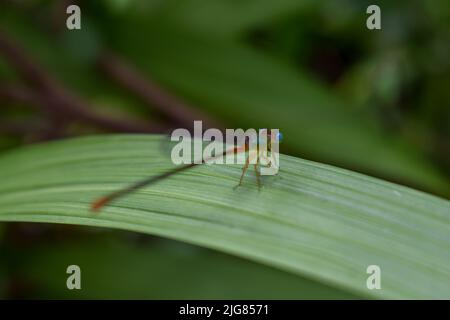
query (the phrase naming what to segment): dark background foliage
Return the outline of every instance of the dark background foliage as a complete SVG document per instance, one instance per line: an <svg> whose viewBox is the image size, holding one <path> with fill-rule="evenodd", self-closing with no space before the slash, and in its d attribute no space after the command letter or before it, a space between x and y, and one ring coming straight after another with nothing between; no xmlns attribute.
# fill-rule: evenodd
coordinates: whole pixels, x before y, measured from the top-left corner
<svg viewBox="0 0 450 320"><path fill-rule="evenodd" d="M345 0L333 1L248 0L244 1L225 0L77 1L82 11L82 30L68 31L65 26L67 1L8 1L0 2L0 152L22 145L89 134L116 132L168 133L172 128L191 127L194 119L204 120L205 126L224 128L280 128L285 138L281 152L335 165L413 187L446 198L450 197L450 99L447 91L450 86L450 5L448 1L376 1L382 9L382 30L370 31L366 28L366 8L372 1ZM148 236L78 227L25 224L2 224L0 228L0 296L26 298L34 297L207 298L314 298L353 297L336 289L249 262L203 249ZM59 283L70 260L82 261L88 267L91 286L79 292L69 292Z"/></svg>

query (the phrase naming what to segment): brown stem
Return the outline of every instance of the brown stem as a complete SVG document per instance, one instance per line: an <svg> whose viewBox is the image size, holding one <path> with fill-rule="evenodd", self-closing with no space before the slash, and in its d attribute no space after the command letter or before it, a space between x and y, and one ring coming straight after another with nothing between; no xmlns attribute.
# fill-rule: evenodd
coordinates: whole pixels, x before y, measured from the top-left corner
<svg viewBox="0 0 450 320"><path fill-rule="evenodd" d="M37 131L34 129L41 129L40 127L28 122L15 122L0 120L0 132L3 134L17 136L15 135L20 136L32 132Z"/></svg>
<svg viewBox="0 0 450 320"><path fill-rule="evenodd" d="M97 63L101 70L114 80L120 85L128 90L137 96L147 104L177 124L188 128L193 127L193 120L202 120L205 127L218 127L217 123L194 108L181 101L159 86L146 75L142 75L139 71L115 54L110 51L103 53L99 58Z"/></svg>
<svg viewBox="0 0 450 320"><path fill-rule="evenodd" d="M73 108L73 106L64 104L60 97L53 95L43 94L39 95L31 90L24 87L15 86L13 87L0 87L0 97L8 99L14 102L21 103L34 107L39 110L43 110L53 118L58 125L61 122L69 122L75 120L83 121L94 124L102 128L114 131L140 133L138 132L157 133L166 132L168 128L161 126L154 126L150 127L146 124L142 122L121 119L119 120L95 113L91 112L84 108ZM77 103L75 100L70 103Z"/></svg>
<svg viewBox="0 0 450 320"><path fill-rule="evenodd" d="M31 105L36 106L59 117L64 116L70 119L77 119L87 121L107 129L123 132L144 132L148 133L165 132L168 128L161 126L149 126L148 124L136 121L110 118L91 111L92 107L87 103L64 87L59 82L46 72L26 54L24 50L7 37L5 33L0 30L0 51L18 71L19 75L32 85L40 93L37 94L32 91L21 88L17 88L11 91L6 90L3 94Z"/></svg>
<svg viewBox="0 0 450 320"><path fill-rule="evenodd" d="M17 45L1 30L0 31L0 51L9 61L15 67L18 72L25 80L34 85L42 89L51 90L56 90L57 84L52 80L50 76L40 69L40 67L36 64L25 54L24 50Z"/></svg>

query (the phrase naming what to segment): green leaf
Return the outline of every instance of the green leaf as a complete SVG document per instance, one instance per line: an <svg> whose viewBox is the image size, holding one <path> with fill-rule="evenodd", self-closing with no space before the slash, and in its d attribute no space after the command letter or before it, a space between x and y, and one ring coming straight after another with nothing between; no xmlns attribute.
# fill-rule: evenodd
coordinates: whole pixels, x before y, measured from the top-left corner
<svg viewBox="0 0 450 320"><path fill-rule="evenodd" d="M152 13L151 20L160 19L166 21L183 29L189 29L199 33L205 34L216 37L235 37L240 35L244 32L259 25L279 19L306 8L314 2L310 0L253 0L239 1L217 0L186 0L182 2L178 1L166 1L162 3L157 11ZM140 5L133 11L142 18L148 19L148 10L142 10Z"/></svg>
<svg viewBox="0 0 450 320"><path fill-rule="evenodd" d="M3 155L0 160L0 221L53 222L115 228L152 234L203 246L239 256L285 270L363 296L379 298L450 298L450 202L404 187L345 170L288 156L281 156L279 175L265 177L263 188L259 193L252 174L247 175L241 188L233 190L241 173L239 166L199 166L118 200L96 216L87 209L93 199L142 178L169 170L173 165L160 148L160 137L140 135L114 135L81 138L26 147ZM366 286L368 265L379 265L382 273L382 290L368 290Z"/></svg>

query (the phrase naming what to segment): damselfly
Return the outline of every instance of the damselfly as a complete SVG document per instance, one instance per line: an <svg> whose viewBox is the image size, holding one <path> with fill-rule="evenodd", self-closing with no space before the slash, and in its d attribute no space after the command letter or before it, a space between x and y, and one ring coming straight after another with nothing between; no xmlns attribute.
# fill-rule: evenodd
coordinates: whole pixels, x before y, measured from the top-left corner
<svg viewBox="0 0 450 320"><path fill-rule="evenodd" d="M98 211L103 207L113 201L137 190L162 180L176 174L201 164L210 163L212 160L229 155L245 154L245 163L238 183L235 188L241 186L246 172L250 164L254 165L258 189L262 187L261 180L261 166L268 168L276 167L278 172L278 146L282 139L282 134L277 130L263 129L257 138L257 142L245 138L245 142L241 145L235 146L225 150L221 154L201 159L201 161L191 163L183 165L159 175L153 176L142 180L97 199L92 203L91 207L92 211ZM277 147L274 152L274 146Z"/></svg>

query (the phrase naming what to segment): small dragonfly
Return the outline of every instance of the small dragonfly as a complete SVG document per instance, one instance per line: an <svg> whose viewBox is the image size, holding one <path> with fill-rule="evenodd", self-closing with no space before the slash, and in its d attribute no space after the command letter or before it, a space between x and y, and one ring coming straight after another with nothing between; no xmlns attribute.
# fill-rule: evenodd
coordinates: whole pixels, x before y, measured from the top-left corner
<svg viewBox="0 0 450 320"><path fill-rule="evenodd" d="M242 146L237 146L226 150L221 154L202 159L201 163L192 163L184 165L161 174L144 179L129 186L106 195L95 200L91 205L91 210L95 212L99 211L105 206L117 199L144 187L148 186L176 174L201 164L209 163L213 160L232 154L236 155L243 152L247 154L245 162L239 182L235 187L236 188L242 185L243 178L250 164L253 163L256 175L257 186L259 190L261 187L260 166L262 163L261 159L264 159L264 166L270 167L274 165L278 166L272 149L271 129L267 129L264 133L258 140L258 144L256 144L256 152L250 154L250 146L252 145L247 138ZM276 143L280 143L282 139L282 134L278 131L274 138Z"/></svg>

